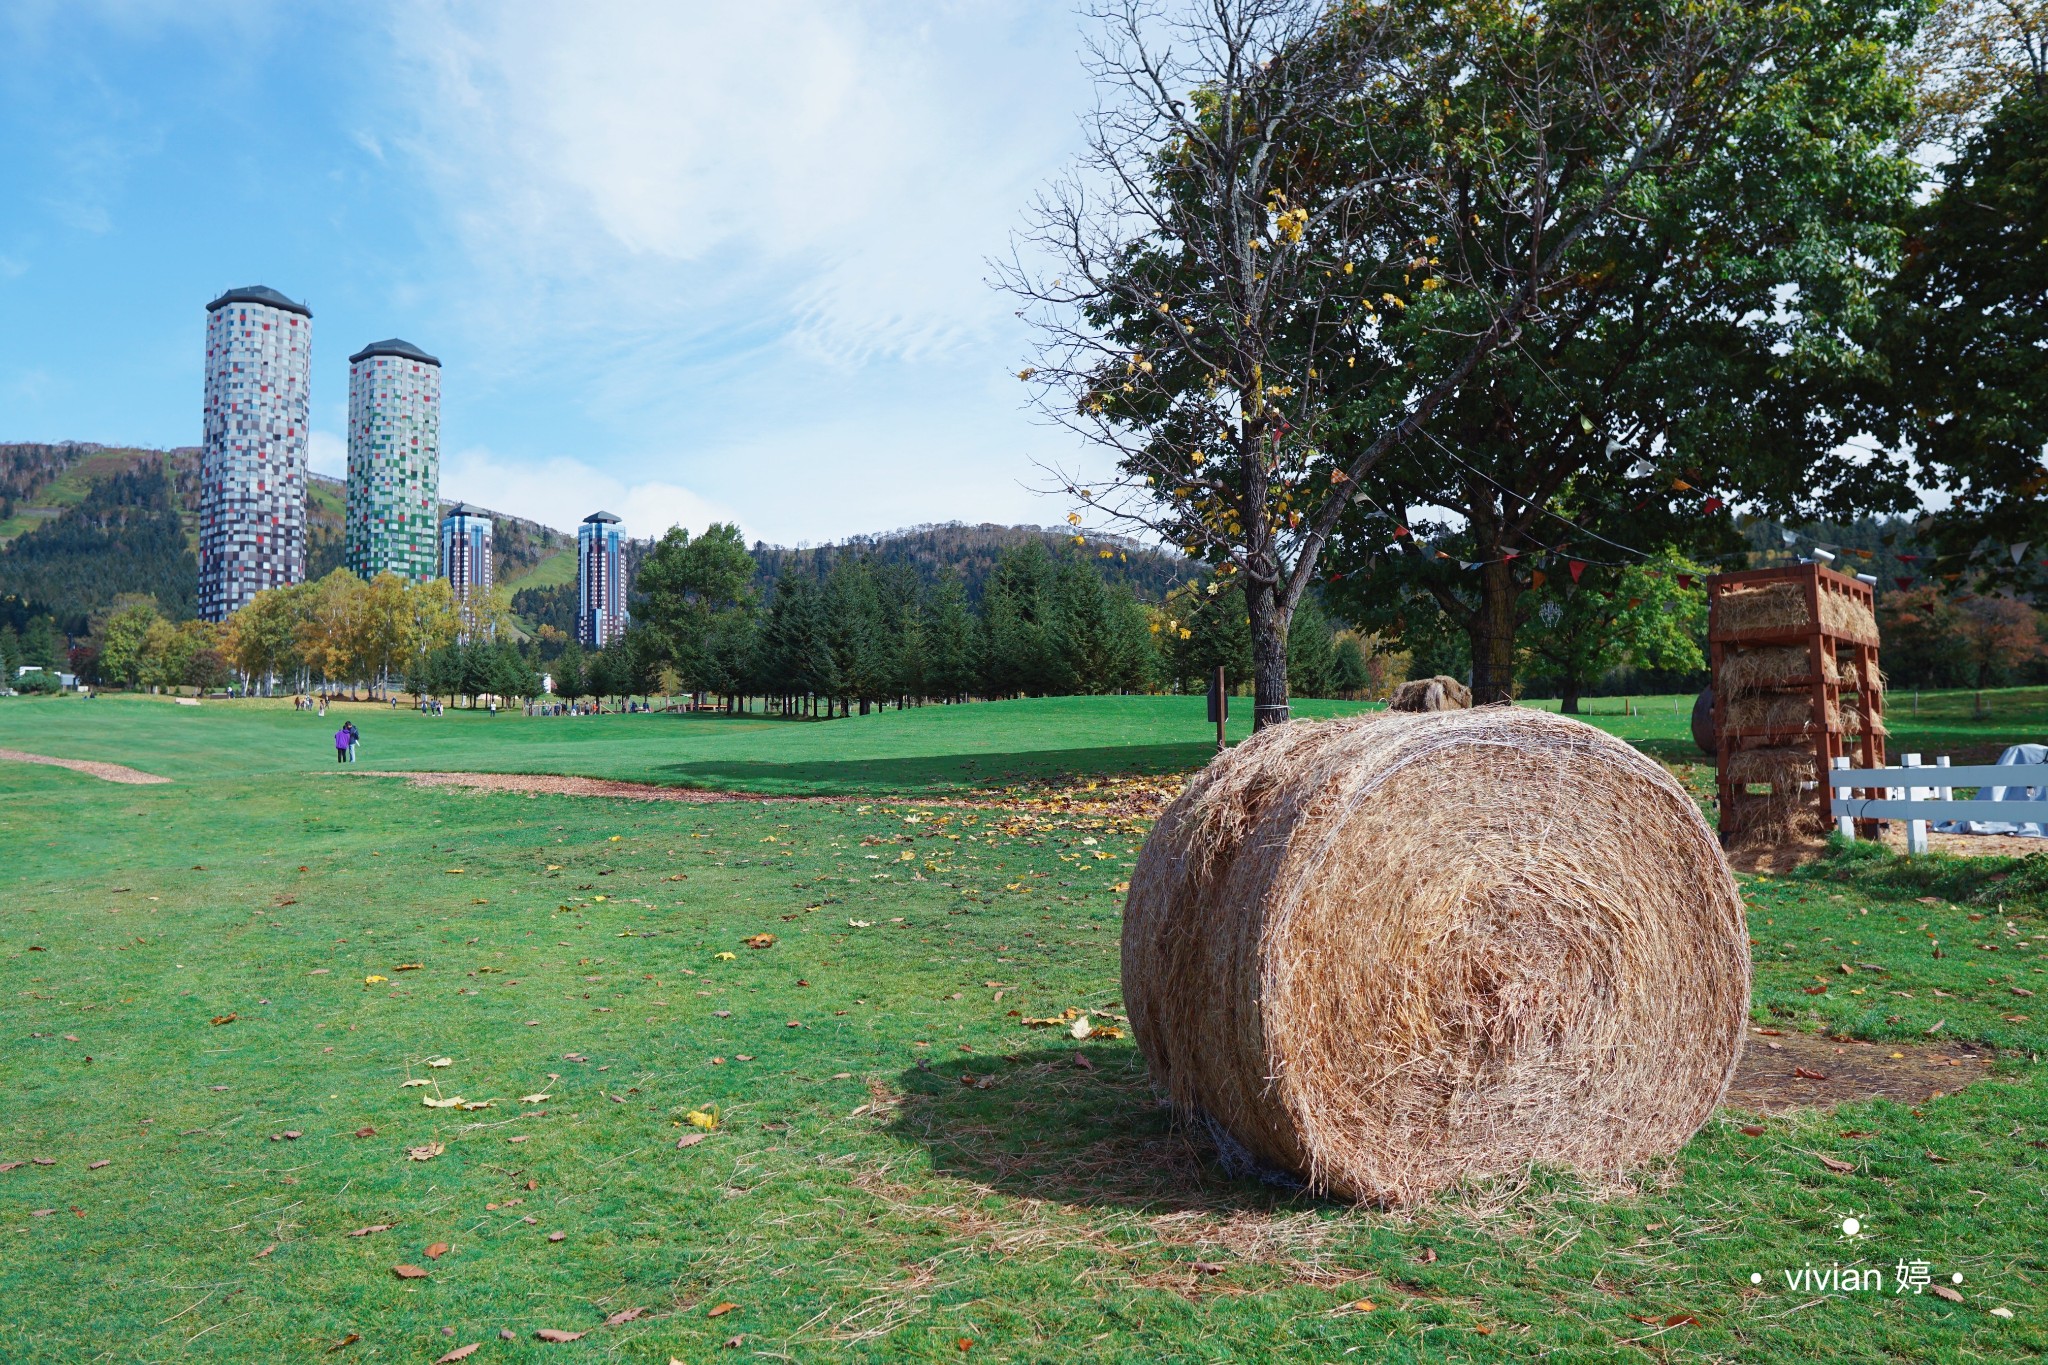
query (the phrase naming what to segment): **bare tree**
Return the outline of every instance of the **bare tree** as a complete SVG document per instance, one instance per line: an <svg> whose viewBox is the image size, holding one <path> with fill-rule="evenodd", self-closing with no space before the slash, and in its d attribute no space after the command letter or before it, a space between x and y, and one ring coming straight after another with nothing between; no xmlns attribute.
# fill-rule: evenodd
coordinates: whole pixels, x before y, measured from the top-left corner
<svg viewBox="0 0 2048 1365"><path fill-rule="evenodd" d="M1386 453L1415 437L1491 358L1598 271L1602 238L1634 221L1644 196L1714 137L1774 46L1774 23L1763 8L1728 1L1447 6L1400 0L1331 5L1319 0L1114 0L1091 11L1090 66L1101 94L1080 164L1038 198L1000 276L1041 336L1036 363L1023 372L1044 412L1114 455L1114 474L1093 487L1070 471L1050 470L1102 526L1159 537L1241 579L1253 630L1256 726L1287 719L1286 646L1291 619L1349 500ZM1472 210L1479 200L1509 209L1482 224Z"/></svg>

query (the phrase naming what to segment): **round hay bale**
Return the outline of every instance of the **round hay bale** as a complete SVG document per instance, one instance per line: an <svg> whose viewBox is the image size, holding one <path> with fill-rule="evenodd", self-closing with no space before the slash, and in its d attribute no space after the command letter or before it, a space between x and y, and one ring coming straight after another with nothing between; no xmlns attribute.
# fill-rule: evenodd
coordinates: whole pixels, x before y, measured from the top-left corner
<svg viewBox="0 0 2048 1365"><path fill-rule="evenodd" d="M1701 691L1696 698L1690 720L1690 731L1695 745L1703 753L1711 756L1717 754L1717 732L1714 721L1714 688L1710 686Z"/></svg>
<svg viewBox="0 0 2048 1365"><path fill-rule="evenodd" d="M1688 793L1658 764L1592 726L1550 714L1506 706L1424 715L1391 714L1272 727L1218 758L1162 814L1133 872L1123 939L1123 1001L1154 1081L1182 1114L1208 1125L1229 1160L1289 1175L1321 1193L1385 1205L1407 1204L1462 1179L1517 1172L1536 1162L1606 1173L1675 1150L1705 1121L1728 1087L1748 1010L1749 959L1742 905L1720 849Z"/></svg>
<svg viewBox="0 0 2048 1365"><path fill-rule="evenodd" d="M1456 679L1441 674L1425 679L1413 679L1400 684L1391 696L1388 710L1403 712L1432 712L1467 709L1473 704L1470 689Z"/></svg>

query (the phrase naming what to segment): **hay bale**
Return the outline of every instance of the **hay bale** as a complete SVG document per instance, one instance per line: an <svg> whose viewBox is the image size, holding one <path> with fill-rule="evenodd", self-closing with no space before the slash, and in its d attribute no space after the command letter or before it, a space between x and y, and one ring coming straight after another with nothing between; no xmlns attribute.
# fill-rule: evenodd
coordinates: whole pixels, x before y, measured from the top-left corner
<svg viewBox="0 0 2048 1365"><path fill-rule="evenodd" d="M1760 747L1735 751L1730 755L1725 776L1734 786L1769 785L1775 788L1788 787L1796 791L1800 783L1818 782L1817 760L1813 750L1792 747Z"/></svg>
<svg viewBox="0 0 2048 1365"><path fill-rule="evenodd" d="M1439 675L1424 679L1408 680L1396 688L1389 702L1389 710L1404 712L1432 712L1469 709L1472 703L1471 691L1461 682L1448 676Z"/></svg>
<svg viewBox="0 0 2048 1365"><path fill-rule="evenodd" d="M1739 795L1721 811L1720 827L1732 848L1772 847L1812 837L1827 831L1828 823L1815 804L1810 788L1820 779L1816 753L1803 748L1766 746L1736 751L1730 754L1724 774ZM1766 793L1749 792L1751 786L1767 786Z"/></svg>
<svg viewBox="0 0 2048 1365"><path fill-rule="evenodd" d="M1733 588L1716 599L1717 630L1731 635L1753 631L1798 629L1812 625L1812 616L1807 607L1805 584L1795 581L1781 581ZM1876 640L1878 631L1872 610L1860 601L1839 592L1823 591L1819 595L1822 625L1832 632L1865 640Z"/></svg>
<svg viewBox="0 0 2048 1365"><path fill-rule="evenodd" d="M1677 1149L1711 1113L1733 1074L1748 1005L1749 961L1741 903L1717 843L1685 790L1660 766L1627 745L1581 722L1518 707L1428 715L1389 714L1273 727L1216 759L1160 817L1132 876L1123 943L1123 1000L1152 1077L1181 1113L1207 1124L1229 1156L1300 1179L1316 1191L1387 1205L1407 1204L1462 1179L1519 1172L1533 1162L1612 1172Z"/></svg>
<svg viewBox="0 0 2048 1365"><path fill-rule="evenodd" d="M1800 685L1811 676L1811 661L1808 649L1804 645L1744 647L1731 647L1724 652L1714 680L1729 698L1772 689ZM1839 669L1832 648L1822 650L1822 673L1824 681L1831 684L1840 682Z"/></svg>
<svg viewBox="0 0 2048 1365"><path fill-rule="evenodd" d="M1768 730L1793 733L1812 733L1820 729L1840 730L1843 718L1840 706L1830 700L1823 715L1817 716L1810 692L1758 693L1728 701L1723 714L1727 728L1734 730Z"/></svg>

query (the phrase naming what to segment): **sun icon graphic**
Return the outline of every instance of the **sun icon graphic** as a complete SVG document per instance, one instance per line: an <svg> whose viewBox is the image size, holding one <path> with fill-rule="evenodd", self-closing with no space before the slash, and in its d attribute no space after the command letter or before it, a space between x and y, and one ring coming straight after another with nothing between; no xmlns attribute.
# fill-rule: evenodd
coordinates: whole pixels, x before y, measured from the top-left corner
<svg viewBox="0 0 2048 1365"><path fill-rule="evenodd" d="M1856 1216L1852 1214L1844 1217L1840 1225L1842 1236L1850 1238L1857 1237L1862 1230L1862 1224Z"/></svg>

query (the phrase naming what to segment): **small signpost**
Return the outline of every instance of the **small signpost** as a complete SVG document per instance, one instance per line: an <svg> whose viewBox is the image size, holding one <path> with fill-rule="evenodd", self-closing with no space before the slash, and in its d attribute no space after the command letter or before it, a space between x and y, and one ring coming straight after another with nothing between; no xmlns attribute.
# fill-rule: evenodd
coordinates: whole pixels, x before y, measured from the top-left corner
<svg viewBox="0 0 2048 1365"><path fill-rule="evenodd" d="M1218 665L1210 679L1207 697L1207 717L1216 727L1217 749L1220 754L1226 748L1225 729L1229 708L1229 698L1225 678L1225 669Z"/></svg>

